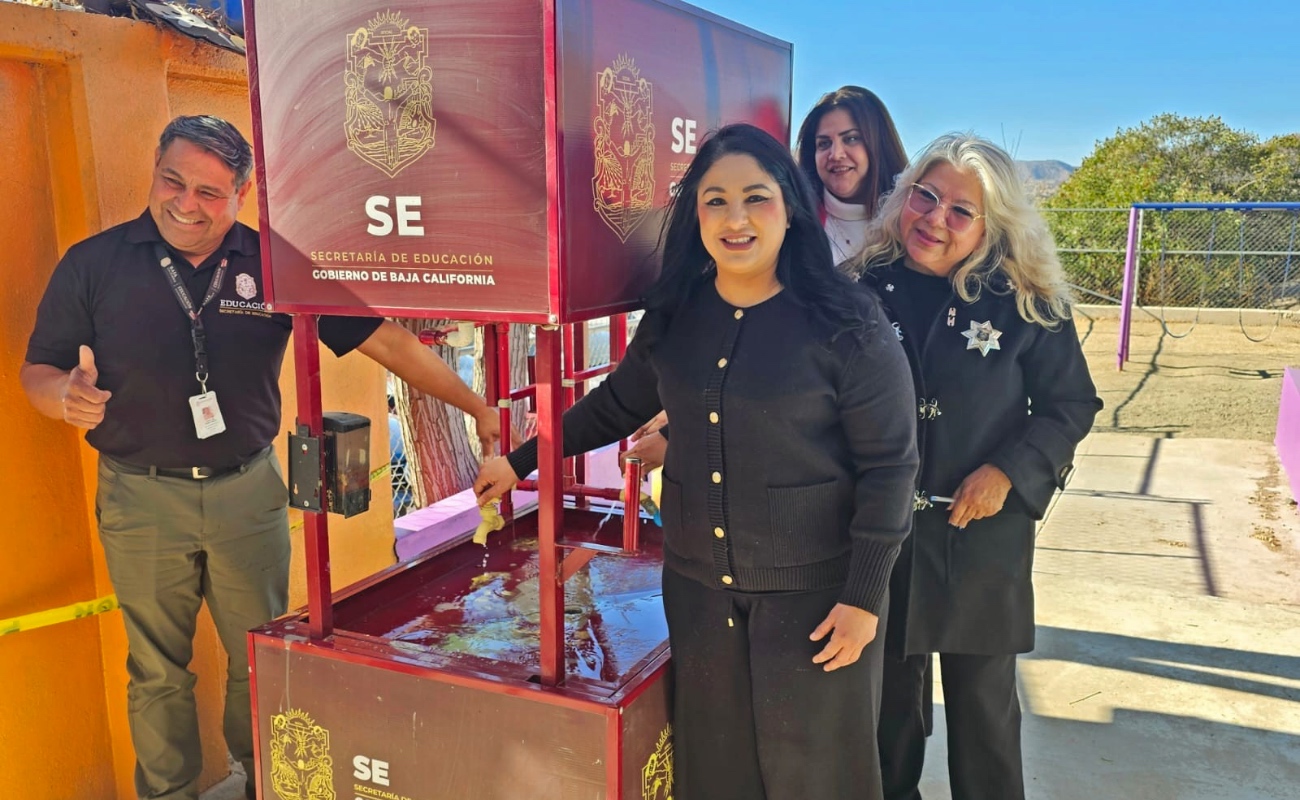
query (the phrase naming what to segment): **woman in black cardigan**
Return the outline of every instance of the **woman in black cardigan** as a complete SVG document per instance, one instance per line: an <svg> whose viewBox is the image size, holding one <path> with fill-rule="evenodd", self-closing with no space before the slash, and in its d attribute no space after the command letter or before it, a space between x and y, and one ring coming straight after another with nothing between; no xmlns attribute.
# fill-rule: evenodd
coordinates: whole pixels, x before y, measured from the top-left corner
<svg viewBox="0 0 1300 800"><path fill-rule="evenodd" d="M674 421L663 476L662 513L665 541L663 597L673 655L675 795L679 800L843 800L882 797L875 739L882 647L877 617L887 613L889 573L908 529L917 463L913 391L905 358L880 307L868 291L836 272L806 181L783 144L751 125L726 126L702 146L680 185L666 222L662 274L647 296L647 313L616 372L564 416L564 453L572 455L618 440L664 408ZM535 439L505 458L487 462L474 485L482 503L501 495L537 465Z"/></svg>
<svg viewBox="0 0 1300 800"><path fill-rule="evenodd" d="M988 141L970 135L950 135L933 142L902 175L871 230L856 270L880 295L909 360L918 396L918 442L922 460L913 532L895 567L886 657L884 699L879 738L887 799L916 800L925 748L921 709L927 656L940 653L949 746L949 770L953 800L1017 800L1024 797L1020 743L1020 710L1015 681L1015 654L1031 651L1034 640L1032 565L1035 525L1071 470L1074 452L1101 407L1070 316L1069 294L1048 228L1027 198L1010 156Z"/></svg>
<svg viewBox="0 0 1300 800"><path fill-rule="evenodd" d="M799 129L795 146L796 158L813 191L817 211L836 263L848 261L858 254L864 239L868 221L876 214L881 198L892 188L895 178L906 166L908 159L890 114L878 96L865 88L848 85L822 95L806 116ZM666 415L660 414L639 428L633 437L634 446L620 457L620 464L627 456L640 458L646 470L662 466L668 436Z"/></svg>

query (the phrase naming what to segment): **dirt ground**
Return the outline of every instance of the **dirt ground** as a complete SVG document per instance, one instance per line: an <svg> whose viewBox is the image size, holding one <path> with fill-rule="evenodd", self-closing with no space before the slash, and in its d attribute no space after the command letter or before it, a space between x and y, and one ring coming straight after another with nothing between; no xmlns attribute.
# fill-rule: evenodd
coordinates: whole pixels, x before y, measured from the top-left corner
<svg viewBox="0 0 1300 800"><path fill-rule="evenodd" d="M1078 309L1076 321L1093 377L1106 406L1097 419L1093 430L1164 435L1168 437L1274 440L1284 367L1300 367L1300 323L1286 320L1270 333L1271 324L1246 324L1246 331L1255 339L1268 338L1258 343L1248 339L1235 319L1231 322L1170 322L1166 325L1141 313L1134 317L1130 342L1130 359L1122 372L1115 367L1119 320L1105 315L1089 316L1087 309Z"/></svg>

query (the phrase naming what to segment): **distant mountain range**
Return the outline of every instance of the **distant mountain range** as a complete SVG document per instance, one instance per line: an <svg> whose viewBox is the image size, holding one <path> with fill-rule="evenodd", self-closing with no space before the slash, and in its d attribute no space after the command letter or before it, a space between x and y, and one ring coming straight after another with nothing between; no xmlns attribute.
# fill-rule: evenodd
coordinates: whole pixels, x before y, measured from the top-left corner
<svg viewBox="0 0 1300 800"><path fill-rule="evenodd" d="M1017 169L1035 199L1040 201L1052 196L1077 168L1058 160L1038 160L1034 161L1016 161Z"/></svg>

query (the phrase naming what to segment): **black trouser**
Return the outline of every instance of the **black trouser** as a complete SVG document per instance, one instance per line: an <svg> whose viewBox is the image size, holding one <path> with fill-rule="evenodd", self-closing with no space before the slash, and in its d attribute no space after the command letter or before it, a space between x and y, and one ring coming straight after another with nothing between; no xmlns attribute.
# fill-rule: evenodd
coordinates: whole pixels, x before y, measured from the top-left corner
<svg viewBox="0 0 1300 800"><path fill-rule="evenodd" d="M940 654L948 748L950 788L952 800L1024 800L1024 790L1020 734L1021 714L1015 679L1016 655L979 656L975 655ZM926 730L923 709L927 656L917 655L901 659L886 655L884 659L884 687L878 736L885 800L920 800L919 786L924 760Z"/></svg>
<svg viewBox="0 0 1300 800"><path fill-rule="evenodd" d="M712 589L665 567L663 577L663 597L673 656L674 680L674 800L880 800L882 796L875 732L879 718L885 611L881 615L879 633L855 664L827 673L810 659L826 645L808 638L839 600L840 589L796 593L746 594Z"/></svg>

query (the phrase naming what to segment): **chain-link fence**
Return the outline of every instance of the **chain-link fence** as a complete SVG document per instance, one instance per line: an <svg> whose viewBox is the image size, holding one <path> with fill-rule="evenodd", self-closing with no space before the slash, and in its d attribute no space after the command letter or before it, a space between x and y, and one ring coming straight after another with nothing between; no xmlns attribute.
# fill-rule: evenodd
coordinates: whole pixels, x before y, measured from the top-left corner
<svg viewBox="0 0 1300 800"><path fill-rule="evenodd" d="M418 509L405 454L400 426L395 428L390 422L390 471L393 502L393 518L397 519Z"/></svg>
<svg viewBox="0 0 1300 800"><path fill-rule="evenodd" d="M1074 286L1080 302L1091 303L1119 303L1122 290L1129 217L1129 208L1067 208L1063 209L1043 209L1043 214L1053 233L1058 249L1058 255L1070 283Z"/></svg>
<svg viewBox="0 0 1300 800"><path fill-rule="evenodd" d="M1176 205L1137 207L1134 243L1135 278L1133 302L1138 307L1216 308L1282 310L1300 308L1300 253L1296 253L1300 228L1300 204L1221 205L1192 206ZM1062 265L1083 302L1121 303L1130 224L1131 208L1100 209L1048 209L1043 212L1056 239Z"/></svg>

